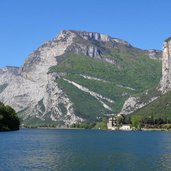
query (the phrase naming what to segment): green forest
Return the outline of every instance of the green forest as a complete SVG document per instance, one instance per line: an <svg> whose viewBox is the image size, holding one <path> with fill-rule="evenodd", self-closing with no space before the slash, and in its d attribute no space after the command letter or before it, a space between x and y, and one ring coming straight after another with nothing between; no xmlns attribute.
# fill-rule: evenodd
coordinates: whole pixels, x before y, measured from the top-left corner
<svg viewBox="0 0 171 171"><path fill-rule="evenodd" d="M20 123L19 118L18 118L16 113L14 109L11 107L7 105L6 106L2 103L0 101L0 131L4 131L19 130Z"/></svg>

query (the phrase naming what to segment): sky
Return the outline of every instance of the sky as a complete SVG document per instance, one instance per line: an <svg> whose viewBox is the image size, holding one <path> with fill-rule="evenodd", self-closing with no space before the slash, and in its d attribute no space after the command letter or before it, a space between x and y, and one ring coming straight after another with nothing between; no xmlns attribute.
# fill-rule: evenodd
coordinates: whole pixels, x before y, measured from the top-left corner
<svg viewBox="0 0 171 171"><path fill-rule="evenodd" d="M44 41L50 40L62 30L70 29L75 30L98 32L110 35L112 37L124 39L136 47L144 49L162 49L163 41L167 38L171 36L171 0L0 0L0 67L9 66L21 66L30 53L38 48Z"/></svg>

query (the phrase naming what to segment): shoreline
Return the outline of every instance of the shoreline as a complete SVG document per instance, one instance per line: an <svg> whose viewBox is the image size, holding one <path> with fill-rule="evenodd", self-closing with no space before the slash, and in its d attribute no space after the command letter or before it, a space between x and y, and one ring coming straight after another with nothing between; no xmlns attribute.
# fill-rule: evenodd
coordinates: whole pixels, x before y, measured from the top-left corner
<svg viewBox="0 0 171 171"><path fill-rule="evenodd" d="M118 130L104 129L93 129L95 128L91 129L79 128L72 128L58 127L29 127L31 128L26 127L22 127L19 129L49 129L64 130L96 130L111 131L122 131L126 132L133 131L171 131L171 129L167 129L157 128L143 128L140 130Z"/></svg>

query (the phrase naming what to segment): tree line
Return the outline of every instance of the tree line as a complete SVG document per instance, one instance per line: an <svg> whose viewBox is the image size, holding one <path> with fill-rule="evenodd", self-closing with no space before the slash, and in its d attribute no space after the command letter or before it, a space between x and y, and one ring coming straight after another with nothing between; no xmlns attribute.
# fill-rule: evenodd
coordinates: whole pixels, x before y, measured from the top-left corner
<svg viewBox="0 0 171 171"><path fill-rule="evenodd" d="M0 104L0 131L18 130L19 130L20 125L20 121L14 109L11 107L7 105L5 106L1 101Z"/></svg>
<svg viewBox="0 0 171 171"><path fill-rule="evenodd" d="M126 120L124 121L128 124L131 124L133 127L138 128L158 128L171 129L171 120L166 117L167 118L160 118L162 117L156 118L155 118L151 115L152 116L145 117L138 115L133 115L131 116L127 116Z"/></svg>

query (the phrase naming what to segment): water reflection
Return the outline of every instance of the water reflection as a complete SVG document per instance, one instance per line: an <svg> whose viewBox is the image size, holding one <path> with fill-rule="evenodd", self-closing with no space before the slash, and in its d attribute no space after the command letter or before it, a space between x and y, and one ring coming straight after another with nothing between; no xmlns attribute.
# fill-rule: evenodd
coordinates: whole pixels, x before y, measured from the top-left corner
<svg viewBox="0 0 171 171"><path fill-rule="evenodd" d="M72 171L111 170L127 170L135 170L142 171L147 170L163 171L171 170L171 136L170 132L119 132L106 131L84 130L57 130L35 129L25 129L20 131L11 133L0 133L0 149L1 153L0 160L0 171L31 171L67 171L74 170Z"/></svg>

